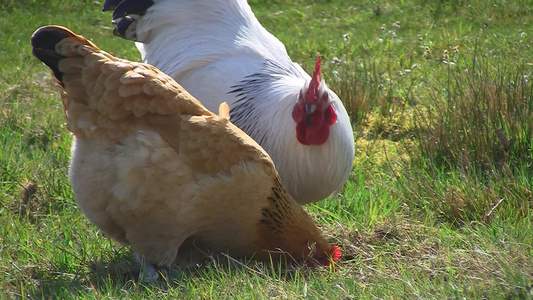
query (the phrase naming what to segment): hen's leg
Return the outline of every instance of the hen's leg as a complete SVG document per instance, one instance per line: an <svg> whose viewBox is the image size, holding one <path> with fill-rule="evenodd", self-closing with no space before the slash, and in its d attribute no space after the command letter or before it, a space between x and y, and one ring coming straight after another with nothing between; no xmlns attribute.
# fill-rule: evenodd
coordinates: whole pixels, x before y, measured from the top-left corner
<svg viewBox="0 0 533 300"><path fill-rule="evenodd" d="M159 278L159 274L154 265L146 261L143 256L136 253L135 254L136 258L140 265L141 266L139 276L139 282L147 282L149 283L157 281Z"/></svg>

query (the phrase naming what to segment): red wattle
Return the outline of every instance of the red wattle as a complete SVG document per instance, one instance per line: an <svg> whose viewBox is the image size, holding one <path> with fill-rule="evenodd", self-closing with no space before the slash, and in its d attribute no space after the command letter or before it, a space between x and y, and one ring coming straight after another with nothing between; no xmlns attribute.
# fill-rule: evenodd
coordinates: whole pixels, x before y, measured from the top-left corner
<svg viewBox="0 0 533 300"><path fill-rule="evenodd" d="M305 121L301 121L297 123L296 128L296 135L299 142L304 145L310 145L310 144L307 139Z"/></svg>
<svg viewBox="0 0 533 300"><path fill-rule="evenodd" d="M306 129L306 134L308 142L312 145L321 145L325 143L329 137L329 124L323 123L320 127L316 128L312 128L308 127Z"/></svg>
<svg viewBox="0 0 533 300"><path fill-rule="evenodd" d="M342 253L341 253L342 251L340 247L336 246L332 246L331 253L332 251L332 258L333 262L338 262L338 261L341 257Z"/></svg>
<svg viewBox="0 0 533 300"><path fill-rule="evenodd" d="M305 113L300 105L296 104L293 108L292 113L292 117L294 121L298 123L299 122L303 120L305 120Z"/></svg>
<svg viewBox="0 0 533 300"><path fill-rule="evenodd" d="M337 120L337 115L334 108L332 104L330 104L327 109L325 113L325 117L326 121L329 125L333 125Z"/></svg>
<svg viewBox="0 0 533 300"><path fill-rule="evenodd" d="M327 123L323 123L318 127L314 126L312 127L307 125L305 121L297 122L296 131L297 138L300 143L307 145L321 145L325 143L329 137L329 126Z"/></svg>

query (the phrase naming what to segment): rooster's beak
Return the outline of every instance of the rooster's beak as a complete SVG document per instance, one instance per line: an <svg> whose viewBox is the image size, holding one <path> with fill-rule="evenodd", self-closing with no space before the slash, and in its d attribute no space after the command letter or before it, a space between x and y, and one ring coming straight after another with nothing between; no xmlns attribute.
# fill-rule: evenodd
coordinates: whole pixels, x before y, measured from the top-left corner
<svg viewBox="0 0 533 300"><path fill-rule="evenodd" d="M307 104L305 105L306 117L306 123L307 125L311 125L313 117L313 114L316 109L316 105L314 104Z"/></svg>
<svg viewBox="0 0 533 300"><path fill-rule="evenodd" d="M306 114L307 116L311 116L314 112L316 108L316 105L314 104L306 104L305 107Z"/></svg>

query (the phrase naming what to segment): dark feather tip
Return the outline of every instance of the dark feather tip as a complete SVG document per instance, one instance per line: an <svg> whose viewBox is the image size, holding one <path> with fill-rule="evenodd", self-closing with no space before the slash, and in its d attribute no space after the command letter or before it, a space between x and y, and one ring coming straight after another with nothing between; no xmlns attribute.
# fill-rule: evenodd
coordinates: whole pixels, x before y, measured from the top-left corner
<svg viewBox="0 0 533 300"><path fill-rule="evenodd" d="M116 26L113 32L113 34L122 38L126 38L126 32L129 27L134 21L133 17L127 16L118 21L116 24Z"/></svg>
<svg viewBox="0 0 533 300"><path fill-rule="evenodd" d="M147 9L155 3L151 0L124 0L119 3L114 9L113 14L113 19L119 19L124 17L129 14L144 15ZM110 2L114 2L114 4L110 3L109 7L113 7L115 3L120 1L116 1L111 0Z"/></svg>
<svg viewBox="0 0 533 300"><path fill-rule="evenodd" d="M106 0L104 4L103 9L102 11L105 12L107 11L114 10L117 6L122 0Z"/></svg>
<svg viewBox="0 0 533 300"><path fill-rule="evenodd" d="M46 26L38 29L33 35L31 39L32 50L32 54L48 66L52 71L56 79L61 83L63 74L59 71L58 65L59 61L65 58L56 52L55 48L58 43L65 38L73 36L71 32L61 27L53 26Z"/></svg>

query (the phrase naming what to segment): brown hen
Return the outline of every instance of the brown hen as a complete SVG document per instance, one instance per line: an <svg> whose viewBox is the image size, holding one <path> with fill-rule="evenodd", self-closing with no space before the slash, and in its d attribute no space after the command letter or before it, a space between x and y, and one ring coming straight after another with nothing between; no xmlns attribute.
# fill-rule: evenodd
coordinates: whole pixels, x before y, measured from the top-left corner
<svg viewBox="0 0 533 300"><path fill-rule="evenodd" d="M146 262L159 266L188 266L196 263L208 254L227 253L234 257L248 257L265 261L272 259L307 263L313 265L328 265L340 258L340 248L329 245L311 218L291 197L283 187L271 158L257 143L227 119L227 106L222 118L209 111L171 78L152 66L116 58L101 50L91 42L63 27L47 26L37 30L32 37L33 54L48 66L61 87L67 127L75 136L69 175L77 203L89 220L110 237L131 247L134 252Z"/></svg>

